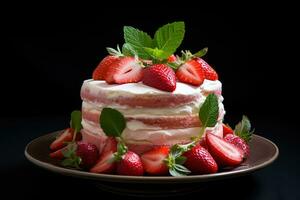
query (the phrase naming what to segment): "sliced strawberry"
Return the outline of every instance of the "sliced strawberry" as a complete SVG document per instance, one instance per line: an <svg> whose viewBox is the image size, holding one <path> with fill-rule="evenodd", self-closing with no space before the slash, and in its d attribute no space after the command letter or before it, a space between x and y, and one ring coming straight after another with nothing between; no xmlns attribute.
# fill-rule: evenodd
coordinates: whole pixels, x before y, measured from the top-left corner
<svg viewBox="0 0 300 200"><path fill-rule="evenodd" d="M116 164L117 163L113 162L114 155L113 155L117 150L117 142L113 137L109 137L106 141L106 144L96 164L90 170L90 172L97 173L111 173L115 170L116 166Z"/></svg>
<svg viewBox="0 0 300 200"><path fill-rule="evenodd" d="M184 164L192 173L197 174L205 174L216 173L218 170L218 166L216 162L209 152L203 147L201 145L197 145L182 155L186 157L186 160Z"/></svg>
<svg viewBox="0 0 300 200"><path fill-rule="evenodd" d="M232 128L228 125L222 124L223 128L223 137L224 137L228 134L232 134L233 132Z"/></svg>
<svg viewBox="0 0 300 200"><path fill-rule="evenodd" d="M145 153L141 156L141 158L145 172L151 175L164 175L168 174L169 169L164 161L168 155L170 150L171 149L167 146L163 146L159 147L156 147L149 151Z"/></svg>
<svg viewBox="0 0 300 200"><path fill-rule="evenodd" d="M143 83L146 85L165 91L171 92L175 90L176 88L176 77L174 72L171 68L164 64L155 64L145 69L144 72Z"/></svg>
<svg viewBox="0 0 300 200"><path fill-rule="evenodd" d="M95 80L104 80L106 76L107 70L108 70L110 65L115 62L119 59L119 57L110 55L109 55L105 57L98 65L93 72L92 78Z"/></svg>
<svg viewBox="0 0 300 200"><path fill-rule="evenodd" d="M56 159L62 160L64 158L63 151L66 151L67 149L67 147L63 147L62 149L59 149L49 154L50 157Z"/></svg>
<svg viewBox="0 0 300 200"><path fill-rule="evenodd" d="M141 66L138 61L133 57L122 57L117 60L117 61L112 63L107 71L105 79L107 83L111 84L115 83L119 84L130 83L135 83L141 81L143 76L143 71Z"/></svg>
<svg viewBox="0 0 300 200"><path fill-rule="evenodd" d="M216 71L207 63L202 59L201 58L197 58L196 61L200 64L203 71L205 75L205 79L210 80L218 80L218 75Z"/></svg>
<svg viewBox="0 0 300 200"><path fill-rule="evenodd" d="M73 138L74 133L74 129L70 128L66 128L68 129L63 130L61 134L61 135L58 136L55 141L53 141L50 145L50 149L54 151L60 149L68 144L67 143L67 142L71 142Z"/></svg>
<svg viewBox="0 0 300 200"><path fill-rule="evenodd" d="M206 135L206 142L210 153L219 165L224 166L236 166L240 164L243 160L243 156L240 150L233 145L227 142L221 138L210 133L209 133L207 134Z"/></svg>
<svg viewBox="0 0 300 200"><path fill-rule="evenodd" d="M138 176L142 176L144 173L143 165L139 156L135 153L131 151L127 151L125 155L123 155L121 160L117 162L117 172L119 175Z"/></svg>
<svg viewBox="0 0 300 200"><path fill-rule="evenodd" d="M197 61L193 60L189 60L178 69L176 73L176 76L179 81L197 86L201 85L203 83L204 79L205 76L200 64Z"/></svg>
<svg viewBox="0 0 300 200"><path fill-rule="evenodd" d="M250 154L250 150L249 146L243 139L238 136L231 134L227 134L224 138L224 140L232 144L236 147L240 149L241 150L243 154L243 158L247 158Z"/></svg>

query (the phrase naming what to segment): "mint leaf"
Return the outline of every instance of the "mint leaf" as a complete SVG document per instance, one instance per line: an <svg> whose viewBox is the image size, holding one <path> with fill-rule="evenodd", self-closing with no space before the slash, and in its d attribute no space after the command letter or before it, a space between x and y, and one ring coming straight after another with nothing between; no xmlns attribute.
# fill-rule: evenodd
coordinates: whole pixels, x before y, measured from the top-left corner
<svg viewBox="0 0 300 200"><path fill-rule="evenodd" d="M244 142L249 142L251 140L253 132L255 131L253 129L251 132L251 125L250 121L247 116L243 115L242 120L242 121L238 123L235 127L234 134L240 137L244 140L246 141Z"/></svg>
<svg viewBox="0 0 300 200"><path fill-rule="evenodd" d="M103 108L100 117L100 125L102 129L107 136L120 137L122 133L126 126L126 122L124 116L118 111L114 109L110 108Z"/></svg>
<svg viewBox="0 0 300 200"><path fill-rule="evenodd" d="M137 55L137 53L132 46L128 43L124 43L122 47L122 53L126 56L132 56Z"/></svg>
<svg viewBox="0 0 300 200"><path fill-rule="evenodd" d="M170 55L166 52L163 50L156 48L151 48L145 47L144 49L146 53L154 59L160 60L167 59Z"/></svg>
<svg viewBox="0 0 300 200"><path fill-rule="evenodd" d="M204 48L194 54L193 55L197 57L204 57L202 56L206 55L207 51L208 53L208 48L206 48L208 47Z"/></svg>
<svg viewBox="0 0 300 200"><path fill-rule="evenodd" d="M124 29L124 38L126 43L130 44L140 58L147 59L149 59L149 55L145 52L144 47L150 47L150 48L154 47L154 44L152 38L146 33L133 27L129 26L124 26L123 31Z"/></svg>
<svg viewBox="0 0 300 200"><path fill-rule="evenodd" d="M163 26L157 30L154 36L154 40L158 49L160 49L168 53L169 56L173 54L180 45L181 44L184 37L185 31L185 26L184 22L173 22L175 23L167 24Z"/></svg>
<svg viewBox="0 0 300 200"><path fill-rule="evenodd" d="M218 101L217 96L214 94L209 94L206 99L204 103L202 105L199 112L199 117L202 123L202 128L204 129L207 127L213 127L216 125L219 112Z"/></svg>
<svg viewBox="0 0 300 200"><path fill-rule="evenodd" d="M71 124L70 122L71 128L73 128L74 129L76 133L80 131L82 128L81 122L82 118L82 116L81 111L76 110L72 112L71 115Z"/></svg>

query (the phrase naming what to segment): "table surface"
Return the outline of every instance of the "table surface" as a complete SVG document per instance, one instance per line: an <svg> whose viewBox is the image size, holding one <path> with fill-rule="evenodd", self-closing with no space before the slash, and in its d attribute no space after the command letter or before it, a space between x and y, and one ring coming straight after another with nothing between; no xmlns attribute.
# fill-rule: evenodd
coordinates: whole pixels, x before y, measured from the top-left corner
<svg viewBox="0 0 300 200"><path fill-rule="evenodd" d="M1 154L0 170L2 183L5 183L2 191L7 192L10 196L19 195L26 198L41 198L44 194L49 198L57 198L57 196L64 198L81 198L92 194L99 197L104 196L116 199L131 199L135 197L124 196L103 191L98 188L89 181L75 178L62 176L39 168L27 161L24 155L24 149L27 143L33 139L47 133L57 130L63 129L67 123L66 117L34 117L23 119L3 119L1 125L1 138L0 142ZM218 197L234 199L300 199L299 182L298 184L300 161L300 157L298 153L297 131L290 126L283 124L268 118L268 122L257 123L259 120L255 121L256 133L271 140L278 145L280 151L278 159L271 165L253 174L242 177L215 182L194 193L182 195L185 197L183 198L208 197L213 199ZM290 127L285 129L282 127Z"/></svg>

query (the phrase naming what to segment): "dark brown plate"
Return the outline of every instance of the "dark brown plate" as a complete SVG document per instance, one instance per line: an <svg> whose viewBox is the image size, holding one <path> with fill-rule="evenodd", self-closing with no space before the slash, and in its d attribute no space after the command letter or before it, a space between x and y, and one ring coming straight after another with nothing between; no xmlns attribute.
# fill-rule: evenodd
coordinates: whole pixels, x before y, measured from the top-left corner
<svg viewBox="0 0 300 200"><path fill-rule="evenodd" d="M233 169L228 169L214 174L200 175L191 175L182 177L160 176L140 176L142 177L134 176L111 175L105 174L98 174L82 171L61 167L57 161L49 157L49 145L54 139L59 132L54 132L35 139L28 144L25 149L25 155L29 161L38 166L54 172L69 176L95 180L100 183L107 182L130 183L141 183L145 184L154 183L156 184L173 183L179 184L197 182L204 182L217 180L239 176L246 175L269 165L278 157L279 151L277 146L269 140L263 137L257 135L253 135L253 139L250 143L251 155L242 165Z"/></svg>

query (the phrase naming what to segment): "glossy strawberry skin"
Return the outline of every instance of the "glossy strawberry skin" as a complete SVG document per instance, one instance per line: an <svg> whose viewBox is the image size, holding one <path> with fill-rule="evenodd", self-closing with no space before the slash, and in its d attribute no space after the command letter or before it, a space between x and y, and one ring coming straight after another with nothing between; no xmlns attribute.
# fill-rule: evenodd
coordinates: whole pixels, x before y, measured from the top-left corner
<svg viewBox="0 0 300 200"><path fill-rule="evenodd" d="M236 147L230 143L226 141L221 138L210 133L206 134L206 142L208 149L208 150L218 164L220 166L224 166L233 167L239 165L243 160L243 155L241 151Z"/></svg>
<svg viewBox="0 0 300 200"><path fill-rule="evenodd" d="M88 169L95 165L99 157L99 151L97 147L93 144L81 141L80 140L77 144L76 155L80 157L81 158L81 162L80 166L85 169Z"/></svg>
<svg viewBox="0 0 300 200"><path fill-rule="evenodd" d="M196 61L200 64L205 76L205 79L215 81L213 80L218 80L218 75L216 71L207 63L201 58L197 58Z"/></svg>
<svg viewBox="0 0 300 200"><path fill-rule="evenodd" d="M176 79L175 72L169 67L164 64L157 64L153 65L144 69L144 73L143 82L144 84L161 90L171 92L175 90L176 88Z"/></svg>
<svg viewBox="0 0 300 200"><path fill-rule="evenodd" d="M228 134L232 134L233 132L233 130L228 126L224 124L222 124L223 130L223 137L224 137Z"/></svg>
<svg viewBox="0 0 300 200"><path fill-rule="evenodd" d="M63 147L67 145L67 142L71 142L73 138L74 133L74 129L70 128L66 128L68 129L63 130L61 134L50 144L50 149L53 151L55 151L62 148Z"/></svg>
<svg viewBox="0 0 300 200"><path fill-rule="evenodd" d="M93 73L92 78L95 80L104 80L106 76L107 70L108 70L110 65L115 62L119 59L117 56L116 56L109 55L105 57L98 65L94 70Z"/></svg>
<svg viewBox="0 0 300 200"><path fill-rule="evenodd" d="M105 79L108 84L112 84L116 83L118 84L131 83L135 83L141 81L143 77L143 70L141 66L137 60L133 57L121 57L115 62L114 62L110 65L108 70L107 70Z"/></svg>
<svg viewBox="0 0 300 200"><path fill-rule="evenodd" d="M194 174L207 174L216 173L218 170L218 166L216 162L209 152L203 147L201 145L197 145L187 152L183 154L187 159L185 163L183 164Z"/></svg>
<svg viewBox="0 0 300 200"><path fill-rule="evenodd" d="M100 155L100 157L97 162L90 170L90 172L97 173L103 173L107 174L112 173L115 171L116 167L116 162L113 162L114 153L117 151L117 141L112 137L108 137L106 141L106 145L105 145L103 150Z"/></svg>
<svg viewBox="0 0 300 200"><path fill-rule="evenodd" d="M141 160L143 164L144 169L147 174L154 175L167 175L169 171L169 170L164 160L168 156L170 149L168 146L158 146L160 147L155 147L152 149L146 152L141 156Z"/></svg>
<svg viewBox="0 0 300 200"><path fill-rule="evenodd" d="M224 140L232 144L241 150L243 154L243 158L245 158L249 157L250 153L250 149L248 144L241 138L235 135L231 134L227 134L224 138Z"/></svg>
<svg viewBox="0 0 300 200"><path fill-rule="evenodd" d="M205 76L200 64L197 61L193 60L189 60L178 69L176 73L176 76L179 81L182 82L197 86L201 85L203 83Z"/></svg>
<svg viewBox="0 0 300 200"><path fill-rule="evenodd" d="M136 176L142 176L144 173L143 165L140 158L136 153L129 151L123 156L123 158L119 161L117 163L117 174L121 175Z"/></svg>

